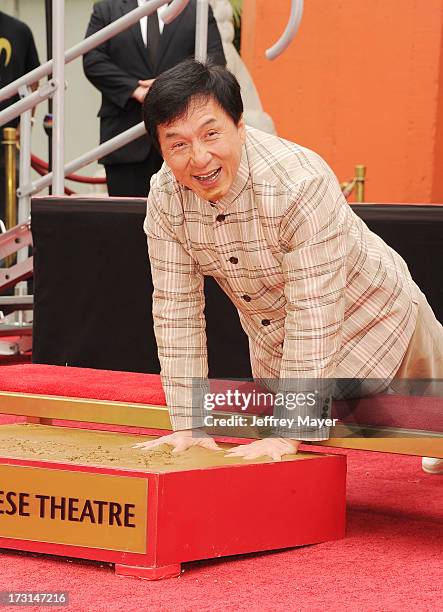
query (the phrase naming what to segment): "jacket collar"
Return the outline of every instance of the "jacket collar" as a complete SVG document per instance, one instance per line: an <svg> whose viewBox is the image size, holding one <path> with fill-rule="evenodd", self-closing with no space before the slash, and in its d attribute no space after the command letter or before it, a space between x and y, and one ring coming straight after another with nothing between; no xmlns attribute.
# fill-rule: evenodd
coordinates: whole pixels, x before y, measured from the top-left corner
<svg viewBox="0 0 443 612"><path fill-rule="evenodd" d="M227 194L221 199L215 203L216 207L221 211L227 210L238 198L245 190L250 182L250 169L245 145L243 145L240 163L236 176Z"/></svg>

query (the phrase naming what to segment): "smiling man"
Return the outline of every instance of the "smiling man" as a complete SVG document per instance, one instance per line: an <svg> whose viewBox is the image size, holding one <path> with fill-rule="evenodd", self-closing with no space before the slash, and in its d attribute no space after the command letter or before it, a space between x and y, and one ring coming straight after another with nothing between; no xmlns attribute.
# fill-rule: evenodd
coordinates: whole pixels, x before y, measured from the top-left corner
<svg viewBox="0 0 443 612"><path fill-rule="evenodd" d="M249 339L252 370L255 379L277 381L278 390L289 391L296 380L298 390L320 390L316 415L328 416L329 382L334 379L393 379L396 375L406 378L443 378L443 328L436 320L422 293L412 280L405 262L358 218L344 199L335 175L319 156L304 147L245 126L240 88L234 76L225 69L188 60L158 77L149 91L144 104L144 120L150 136L161 152L166 163L152 179L145 222L154 287L153 314L163 382L174 433L137 447L149 449L167 442L178 452L197 444L218 450L214 439L194 431L200 428L194 381L205 381L208 372L204 312L203 276L212 275L235 305ZM278 460L285 454L296 452L301 440L322 440L329 436L324 417L317 426L300 426L289 431L277 427L272 437L233 449L229 454L251 458L266 454Z"/></svg>
<svg viewBox="0 0 443 612"><path fill-rule="evenodd" d="M177 181L191 190L201 199L211 202L221 200L229 191L239 169L242 151L242 146L245 142L246 134L242 116L236 108L229 109L229 115L213 97L205 100L204 105L198 98L191 102L186 114L187 121L177 121L167 125L160 125L158 137L167 155ZM198 140L194 139L198 133Z"/></svg>

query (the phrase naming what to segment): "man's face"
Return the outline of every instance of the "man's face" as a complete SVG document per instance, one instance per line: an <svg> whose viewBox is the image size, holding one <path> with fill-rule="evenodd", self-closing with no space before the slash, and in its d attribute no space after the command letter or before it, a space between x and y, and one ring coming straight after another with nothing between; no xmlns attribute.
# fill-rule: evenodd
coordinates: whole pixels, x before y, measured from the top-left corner
<svg viewBox="0 0 443 612"><path fill-rule="evenodd" d="M225 196L233 183L240 164L242 147L245 141L245 130L243 117L236 126L231 118L218 104L214 99L192 101L186 115L168 124L158 125L158 137L164 159L178 181L202 198L209 201L217 201Z"/></svg>

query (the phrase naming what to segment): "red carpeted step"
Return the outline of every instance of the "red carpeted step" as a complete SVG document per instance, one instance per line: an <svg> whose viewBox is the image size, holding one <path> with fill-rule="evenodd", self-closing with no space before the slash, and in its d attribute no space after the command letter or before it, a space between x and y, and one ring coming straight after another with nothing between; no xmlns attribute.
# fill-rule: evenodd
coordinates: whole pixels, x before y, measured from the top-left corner
<svg viewBox="0 0 443 612"><path fill-rule="evenodd" d="M45 395L71 397L144 404L165 405L165 399L159 375L68 367L34 364L23 364L0 368L0 391Z"/></svg>

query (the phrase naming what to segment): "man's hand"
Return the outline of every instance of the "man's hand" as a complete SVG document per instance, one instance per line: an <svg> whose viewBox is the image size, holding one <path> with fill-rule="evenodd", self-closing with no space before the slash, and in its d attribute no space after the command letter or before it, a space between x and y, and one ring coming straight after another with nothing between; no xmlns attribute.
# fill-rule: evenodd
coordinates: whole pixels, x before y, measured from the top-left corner
<svg viewBox="0 0 443 612"><path fill-rule="evenodd" d="M139 80L138 83L139 85L144 87L148 89L151 87L155 79L150 79L146 80Z"/></svg>
<svg viewBox="0 0 443 612"><path fill-rule="evenodd" d="M132 94L132 97L136 99L140 104L142 104L151 86L155 79L150 79L146 80L138 80L138 86Z"/></svg>
<svg viewBox="0 0 443 612"><path fill-rule="evenodd" d="M132 448L140 448L144 450L152 450L164 444L169 445L173 447L172 453L176 454L184 451L193 446L199 446L211 450L218 451L222 450L216 443L214 439L203 432L198 432L197 436L195 430L182 430L161 437L155 440L135 444Z"/></svg>
<svg viewBox="0 0 443 612"><path fill-rule="evenodd" d="M237 446L230 449L226 454L227 457L240 457L252 460L264 456L269 456L275 461L281 461L282 456L288 454L296 454L302 441L282 438L267 438L265 439L255 441L249 444Z"/></svg>

